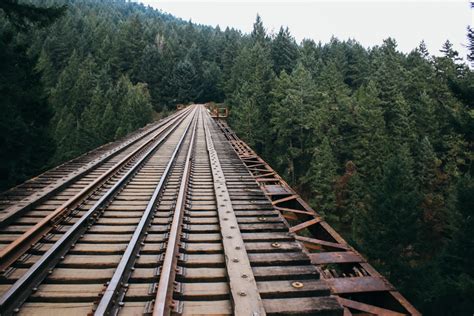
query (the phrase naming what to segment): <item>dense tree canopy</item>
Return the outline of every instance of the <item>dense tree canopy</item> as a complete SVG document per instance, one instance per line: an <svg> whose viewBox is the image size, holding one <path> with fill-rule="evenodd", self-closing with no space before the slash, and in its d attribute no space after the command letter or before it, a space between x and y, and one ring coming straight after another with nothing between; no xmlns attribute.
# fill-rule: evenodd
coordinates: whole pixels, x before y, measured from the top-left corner
<svg viewBox="0 0 474 316"><path fill-rule="evenodd" d="M423 42L409 54L398 51L396 40L388 38L379 46L365 48L354 40L343 41L333 38L326 45L309 39L297 44L287 27L269 35L259 15L249 35L228 28L224 30L187 22L139 4L116 0L49 0L40 2L45 7L35 10L34 2L9 0L0 4L0 88L2 116L0 120L0 188L5 189L50 166L69 159L106 142L119 138L151 121L155 112L167 111L179 103L215 101L231 106L231 123L236 132L277 169L322 215L371 260L420 309L429 314L472 314L474 291L472 221L474 217L472 151L474 131L474 74L448 40L438 56L431 56ZM469 50L468 61L473 61L474 34L469 27L466 40Z"/></svg>

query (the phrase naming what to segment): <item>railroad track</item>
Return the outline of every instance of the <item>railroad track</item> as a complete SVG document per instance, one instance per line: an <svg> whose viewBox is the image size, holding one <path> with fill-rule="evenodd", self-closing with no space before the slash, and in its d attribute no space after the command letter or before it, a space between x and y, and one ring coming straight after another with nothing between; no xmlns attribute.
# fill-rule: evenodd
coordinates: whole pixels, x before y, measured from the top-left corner
<svg viewBox="0 0 474 316"><path fill-rule="evenodd" d="M307 252L290 232L286 221L277 211L202 105L193 105L148 130L115 155L105 155L80 176L63 184L60 188L46 186L38 189L44 196L37 202L12 204L0 234L1 247L0 311L2 315L19 314L54 315L85 314L108 315L112 314L197 315L219 314L254 315L322 314L327 315L342 315L343 309L311 261Z"/></svg>

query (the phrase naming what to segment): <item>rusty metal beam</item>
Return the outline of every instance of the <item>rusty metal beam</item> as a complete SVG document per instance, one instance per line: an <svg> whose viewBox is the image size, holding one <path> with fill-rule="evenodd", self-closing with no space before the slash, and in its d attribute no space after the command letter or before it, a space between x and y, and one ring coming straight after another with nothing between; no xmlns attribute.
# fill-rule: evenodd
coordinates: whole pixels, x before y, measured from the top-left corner
<svg viewBox="0 0 474 316"><path fill-rule="evenodd" d="M324 241L328 247L338 248L348 250L335 255L328 252L321 252L317 254L310 254L315 262L319 262L323 265L328 264L354 264L354 270L359 264L369 275L370 280L366 277L344 278L335 278L330 274L321 274L326 280L334 285L335 294L346 291L350 292L350 287L354 286L354 291L360 291L370 296L372 290L382 291L391 296L400 303L400 309L404 309L412 315L420 315L418 311L399 293L395 291L388 281L366 262L360 254L348 245L345 240L308 205L276 172L271 179L259 179L260 170L265 168L266 172L274 172L274 170L247 145L236 136L224 121L217 120L218 125L224 133L239 157L246 165L263 190L276 209L285 217L285 210L276 204L293 201L291 218L301 222L289 227L289 231L296 234L295 238L306 237L296 235L307 228L311 234L326 237L328 240L322 240L318 237L302 240L303 245L309 245L308 251L314 250L316 241L311 243L311 239ZM290 195L285 197L273 201L273 195ZM350 315L350 311L346 308L344 313ZM276 191L285 192L282 194L274 193ZM326 250L322 246L319 250Z"/></svg>
<svg viewBox="0 0 474 316"><path fill-rule="evenodd" d="M289 231L293 233L297 232L309 227L318 223L322 221L322 218L318 217L315 218L299 224L295 226L290 227Z"/></svg>
<svg viewBox="0 0 474 316"><path fill-rule="evenodd" d="M386 309L372 305L363 303L348 299L340 297L339 296L338 300L344 307L368 313L375 315L392 316L402 316L406 314L404 314L396 312Z"/></svg>
<svg viewBox="0 0 474 316"><path fill-rule="evenodd" d="M219 221L225 257L227 272L231 294L231 299L235 315L245 315L262 316L266 314L249 259L239 227L227 187L226 180L209 130L209 126L206 119L205 124L206 141L211 165L215 193L217 204Z"/></svg>

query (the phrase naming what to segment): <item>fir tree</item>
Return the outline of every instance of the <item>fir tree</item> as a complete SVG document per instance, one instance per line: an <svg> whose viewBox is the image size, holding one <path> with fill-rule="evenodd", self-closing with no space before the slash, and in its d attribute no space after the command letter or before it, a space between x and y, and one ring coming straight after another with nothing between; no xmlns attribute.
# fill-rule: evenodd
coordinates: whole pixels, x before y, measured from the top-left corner
<svg viewBox="0 0 474 316"><path fill-rule="evenodd" d="M368 257L373 260L382 272L386 273L390 279L402 288L410 281L410 262L414 256L414 247L421 215L419 209L420 199L413 173L413 163L407 148L403 147L395 156L387 160L383 167L383 176L370 187L370 200L365 213L358 214L356 225L356 239L361 248Z"/></svg>
<svg viewBox="0 0 474 316"><path fill-rule="evenodd" d="M322 143L315 148L312 160L308 172L307 178L311 188L311 203L316 206L316 211L327 218L331 222L337 223L340 220L335 212L335 185L337 173L336 168L336 161L329 141L327 137L324 137Z"/></svg>
<svg viewBox="0 0 474 316"><path fill-rule="evenodd" d="M260 45L265 46L268 40L268 38L266 34L266 31L263 25L263 22L259 14L257 14L256 19L256 20L253 25L253 29L251 33L251 37L252 39L255 43L259 43Z"/></svg>
<svg viewBox="0 0 474 316"><path fill-rule="evenodd" d="M474 29L469 26L468 25L467 30L468 43L467 47L469 51L468 52L467 59L472 63L474 63ZM474 64L470 64L473 66L474 66Z"/></svg>
<svg viewBox="0 0 474 316"><path fill-rule="evenodd" d="M297 61L298 55L298 48L293 38L290 33L288 28L285 29L281 27L276 37L272 42L271 47L271 55L273 63L273 68L275 73L279 75L282 70L286 71L287 73L291 73L295 66Z"/></svg>

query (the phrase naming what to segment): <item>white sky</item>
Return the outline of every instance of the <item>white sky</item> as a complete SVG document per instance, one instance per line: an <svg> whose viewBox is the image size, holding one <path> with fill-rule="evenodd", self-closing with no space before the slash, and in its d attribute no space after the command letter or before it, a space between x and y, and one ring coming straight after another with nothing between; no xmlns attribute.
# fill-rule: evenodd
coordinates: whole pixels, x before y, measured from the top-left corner
<svg viewBox="0 0 474 316"><path fill-rule="evenodd" d="M290 31L297 41L307 38L326 43L333 35L342 40L353 37L365 47L379 45L389 36L395 38L401 51L408 52L417 46L424 39L431 54L438 55L442 45L448 38L464 58L467 50L462 44L466 44L466 27L473 24L474 10L470 9L469 0L446 0L442 1L426 0L411 1L407 0L391 1L386 0L370 1L345 0L321 1L316 0L296 1L245 0L241 1L227 0L202 1L198 0L137 0L185 20L191 20L196 23L215 26L219 25L223 31L228 26L238 29L246 33L250 32L257 13L259 13L268 32L276 33L281 25L289 27Z"/></svg>

